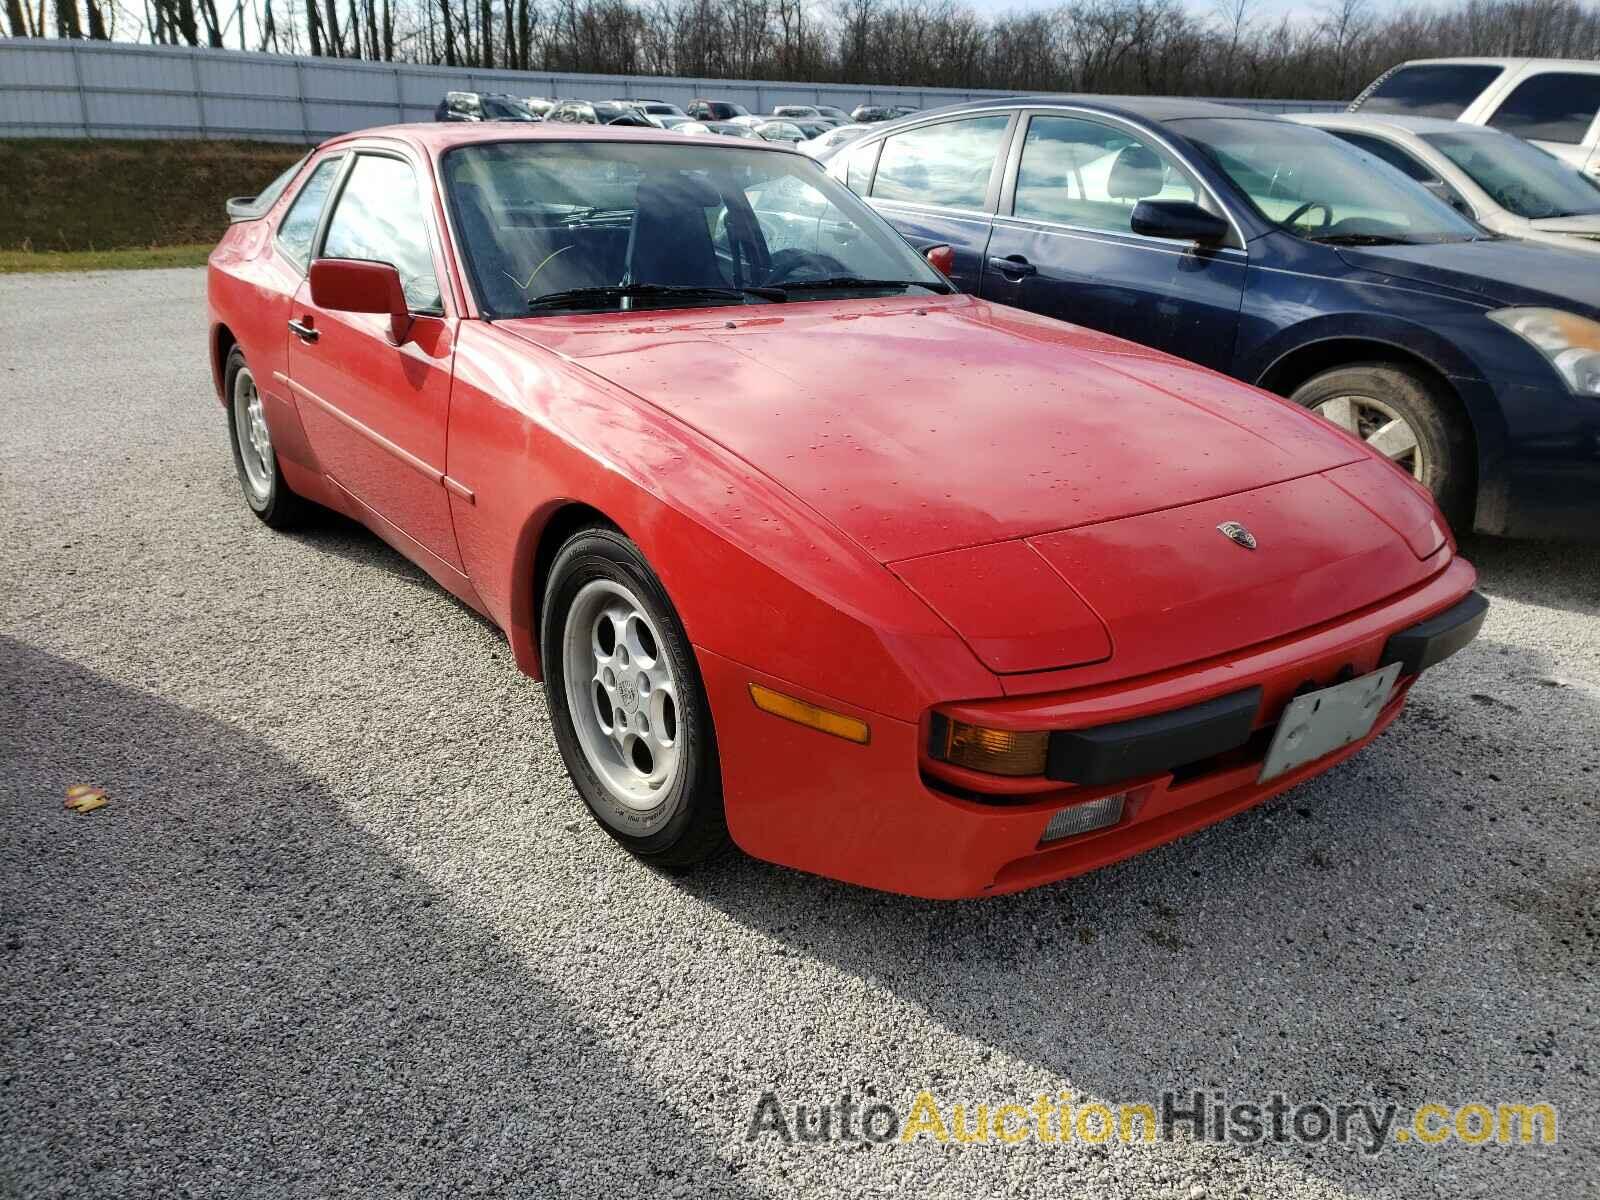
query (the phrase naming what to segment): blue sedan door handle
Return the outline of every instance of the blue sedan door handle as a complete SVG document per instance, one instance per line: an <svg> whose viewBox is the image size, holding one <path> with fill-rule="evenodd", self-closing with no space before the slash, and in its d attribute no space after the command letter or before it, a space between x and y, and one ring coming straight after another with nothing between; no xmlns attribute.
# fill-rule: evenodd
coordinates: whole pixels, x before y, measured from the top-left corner
<svg viewBox="0 0 1600 1200"><path fill-rule="evenodd" d="M993 256L989 257L988 261L989 265L1008 277L1014 277L1018 280L1037 273L1037 267L1030 263L1023 255L1010 255L1005 257Z"/></svg>

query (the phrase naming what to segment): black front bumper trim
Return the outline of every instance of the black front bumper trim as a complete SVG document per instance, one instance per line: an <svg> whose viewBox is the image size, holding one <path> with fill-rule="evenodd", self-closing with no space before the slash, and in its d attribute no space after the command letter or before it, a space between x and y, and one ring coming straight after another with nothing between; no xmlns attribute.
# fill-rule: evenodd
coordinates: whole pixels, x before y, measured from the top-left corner
<svg viewBox="0 0 1600 1200"><path fill-rule="evenodd" d="M1403 675L1414 676L1457 652L1474 639L1483 624L1489 605L1487 599L1474 590L1452 607L1428 619L1391 636L1385 646L1379 665L1384 666L1399 662Z"/></svg>
<svg viewBox="0 0 1600 1200"><path fill-rule="evenodd" d="M1054 731L1049 738L1046 773L1049 779L1085 785L1099 785L1161 772L1241 746L1250 738L1262 697L1262 688L1254 687L1195 705L1121 722L1076 730Z"/></svg>

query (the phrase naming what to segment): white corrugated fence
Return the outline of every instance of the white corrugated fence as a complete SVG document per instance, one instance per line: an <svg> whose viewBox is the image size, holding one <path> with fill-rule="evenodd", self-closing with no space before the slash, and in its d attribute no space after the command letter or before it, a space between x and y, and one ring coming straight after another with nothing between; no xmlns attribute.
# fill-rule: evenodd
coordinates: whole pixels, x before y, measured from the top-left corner
<svg viewBox="0 0 1600 1200"><path fill-rule="evenodd" d="M849 110L862 103L905 104L925 109L1004 92L973 90L504 71L378 63L221 50L50 39L0 38L0 136L238 138L312 143L354 129L397 122L429 120L446 90L468 90L577 99L649 97L682 104L699 95L731 100L763 113L783 103L825 103ZM1341 104L1310 101L1226 101L1272 112L1341 109Z"/></svg>

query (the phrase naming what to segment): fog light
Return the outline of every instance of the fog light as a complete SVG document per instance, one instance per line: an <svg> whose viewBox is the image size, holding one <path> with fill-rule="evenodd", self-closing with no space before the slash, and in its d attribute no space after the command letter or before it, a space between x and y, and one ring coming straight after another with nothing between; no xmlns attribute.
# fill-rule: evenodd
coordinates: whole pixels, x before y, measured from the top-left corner
<svg viewBox="0 0 1600 1200"><path fill-rule="evenodd" d="M1127 793L1119 793L1061 809L1049 821L1040 839L1042 845L1113 825L1122 818Z"/></svg>
<svg viewBox="0 0 1600 1200"><path fill-rule="evenodd" d="M754 703L761 710L771 714L859 744L867 744L870 740L870 729L864 721L828 710L751 682L749 692Z"/></svg>
<svg viewBox="0 0 1600 1200"><path fill-rule="evenodd" d="M1046 765L1049 736L1047 732L1018 732L983 728L936 716L933 756L950 763L985 773L1009 776L1043 775ZM943 737L938 736L940 722L943 726Z"/></svg>

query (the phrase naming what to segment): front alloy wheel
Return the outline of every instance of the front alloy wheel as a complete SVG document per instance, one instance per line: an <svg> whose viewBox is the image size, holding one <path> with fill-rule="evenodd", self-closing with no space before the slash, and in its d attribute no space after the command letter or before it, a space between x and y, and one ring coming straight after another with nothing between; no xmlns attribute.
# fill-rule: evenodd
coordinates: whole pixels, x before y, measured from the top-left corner
<svg viewBox="0 0 1600 1200"><path fill-rule="evenodd" d="M1426 478L1426 457L1415 430L1397 411L1376 397L1356 395L1340 395L1317 404L1313 411L1330 422L1361 438L1370 447L1421 482Z"/></svg>
<svg viewBox="0 0 1600 1200"><path fill-rule="evenodd" d="M1296 387L1290 399L1357 437L1429 490L1451 524L1458 529L1470 529L1474 514L1476 486L1470 426L1444 382L1410 366L1394 363L1362 363L1328 369Z"/></svg>
<svg viewBox="0 0 1600 1200"><path fill-rule="evenodd" d="M575 786L601 827L638 857L664 868L686 867L710 857L728 844L719 766L709 708L691 646L661 582L636 546L615 529L599 527L576 532L562 547L550 568L541 618L541 651L547 695L558 746Z"/></svg>
<svg viewBox="0 0 1600 1200"><path fill-rule="evenodd" d="M667 656L661 650L661 637L644 603L625 585L610 579L594 579L579 590L568 613L563 636L563 674L567 702L584 755L617 803L638 816L635 832L651 832L668 822L682 796L674 787L680 766L677 713L679 685Z"/></svg>

